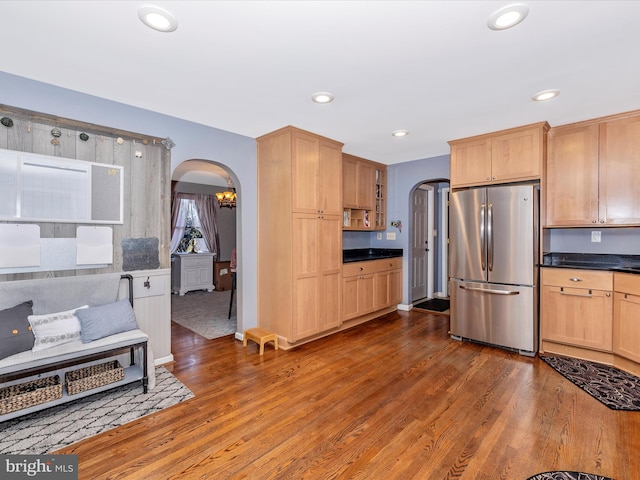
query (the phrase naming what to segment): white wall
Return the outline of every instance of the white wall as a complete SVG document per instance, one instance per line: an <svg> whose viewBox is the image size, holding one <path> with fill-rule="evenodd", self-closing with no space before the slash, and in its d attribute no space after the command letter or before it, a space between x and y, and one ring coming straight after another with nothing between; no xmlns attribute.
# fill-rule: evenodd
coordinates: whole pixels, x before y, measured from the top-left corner
<svg viewBox="0 0 640 480"><path fill-rule="evenodd" d="M0 71L0 104L6 105L128 131L164 138L169 136L176 144L171 151L172 172L181 162L193 159L210 160L227 166L238 193L237 215L240 220L237 231L238 253L238 332L257 325L257 270L257 200L256 145L254 139L169 116L46 84Z"/></svg>

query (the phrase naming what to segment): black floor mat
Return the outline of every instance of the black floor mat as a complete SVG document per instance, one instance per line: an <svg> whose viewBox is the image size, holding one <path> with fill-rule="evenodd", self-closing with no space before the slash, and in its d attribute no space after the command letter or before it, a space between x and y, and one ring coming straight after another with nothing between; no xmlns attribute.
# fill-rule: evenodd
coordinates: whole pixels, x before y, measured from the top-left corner
<svg viewBox="0 0 640 480"><path fill-rule="evenodd" d="M563 376L609 408L615 410L640 411L640 378L611 366L579 359L563 357L540 356L541 359Z"/></svg>
<svg viewBox="0 0 640 480"><path fill-rule="evenodd" d="M556 471L552 472L548 472L536 475L526 480L614 480L609 477L592 474L576 472L560 471Z"/></svg>
<svg viewBox="0 0 640 480"><path fill-rule="evenodd" d="M441 312L448 310L450 306L450 302L449 299L434 298L418 304L413 306L414 308L427 310Z"/></svg>

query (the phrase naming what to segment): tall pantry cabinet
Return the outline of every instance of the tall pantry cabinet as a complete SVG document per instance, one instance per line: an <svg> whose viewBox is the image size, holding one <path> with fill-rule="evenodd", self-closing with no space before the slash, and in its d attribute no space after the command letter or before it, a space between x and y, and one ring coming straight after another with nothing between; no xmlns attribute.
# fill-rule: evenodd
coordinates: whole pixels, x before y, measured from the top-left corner
<svg viewBox="0 0 640 480"><path fill-rule="evenodd" d="M257 139L258 193L258 325L279 335L281 344L285 349L298 341L327 331L340 326L342 315L341 301L342 269L342 144L338 142L292 127L285 127Z"/></svg>

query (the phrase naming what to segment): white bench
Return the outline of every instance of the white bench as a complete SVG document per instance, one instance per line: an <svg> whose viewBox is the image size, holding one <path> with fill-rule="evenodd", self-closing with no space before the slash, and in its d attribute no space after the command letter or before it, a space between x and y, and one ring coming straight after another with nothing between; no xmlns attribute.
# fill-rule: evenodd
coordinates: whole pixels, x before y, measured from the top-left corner
<svg viewBox="0 0 640 480"><path fill-rule="evenodd" d="M62 398L12 412L0 416L0 422L40 410L129 383L140 381L143 388L143 393L147 392L149 381L148 364L155 374L154 363L148 343L148 335L141 330L137 329L104 337L84 344L79 340L38 351L28 350L0 360L0 388L16 385L47 376L59 375L63 383L67 372L84 367L101 363L114 358L126 359L124 367L124 378L119 381L71 395L64 388ZM120 280L123 279L129 282L128 289L129 299L132 299L132 279L131 275L109 274L110 279L103 275L98 275L44 279L0 283L0 308L27 300L33 300L34 314L46 311L59 311L83 304L98 305L115 301L120 291ZM66 290L67 299L62 301L58 298L51 300L58 295L50 290ZM108 292L103 295L92 289L108 284ZM89 302L81 294L91 292Z"/></svg>

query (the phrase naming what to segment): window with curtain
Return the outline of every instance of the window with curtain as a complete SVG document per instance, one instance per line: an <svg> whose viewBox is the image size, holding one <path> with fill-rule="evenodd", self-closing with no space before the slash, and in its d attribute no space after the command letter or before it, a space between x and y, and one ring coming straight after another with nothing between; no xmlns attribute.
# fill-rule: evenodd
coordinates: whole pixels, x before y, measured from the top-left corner
<svg viewBox="0 0 640 480"><path fill-rule="evenodd" d="M185 246L192 237L195 244L195 252L211 252L217 255L220 250L220 245L217 222L216 201L215 196L204 194L190 194L179 192L174 192L172 200L172 226L171 253L183 251ZM193 235L196 231L200 234Z"/></svg>

